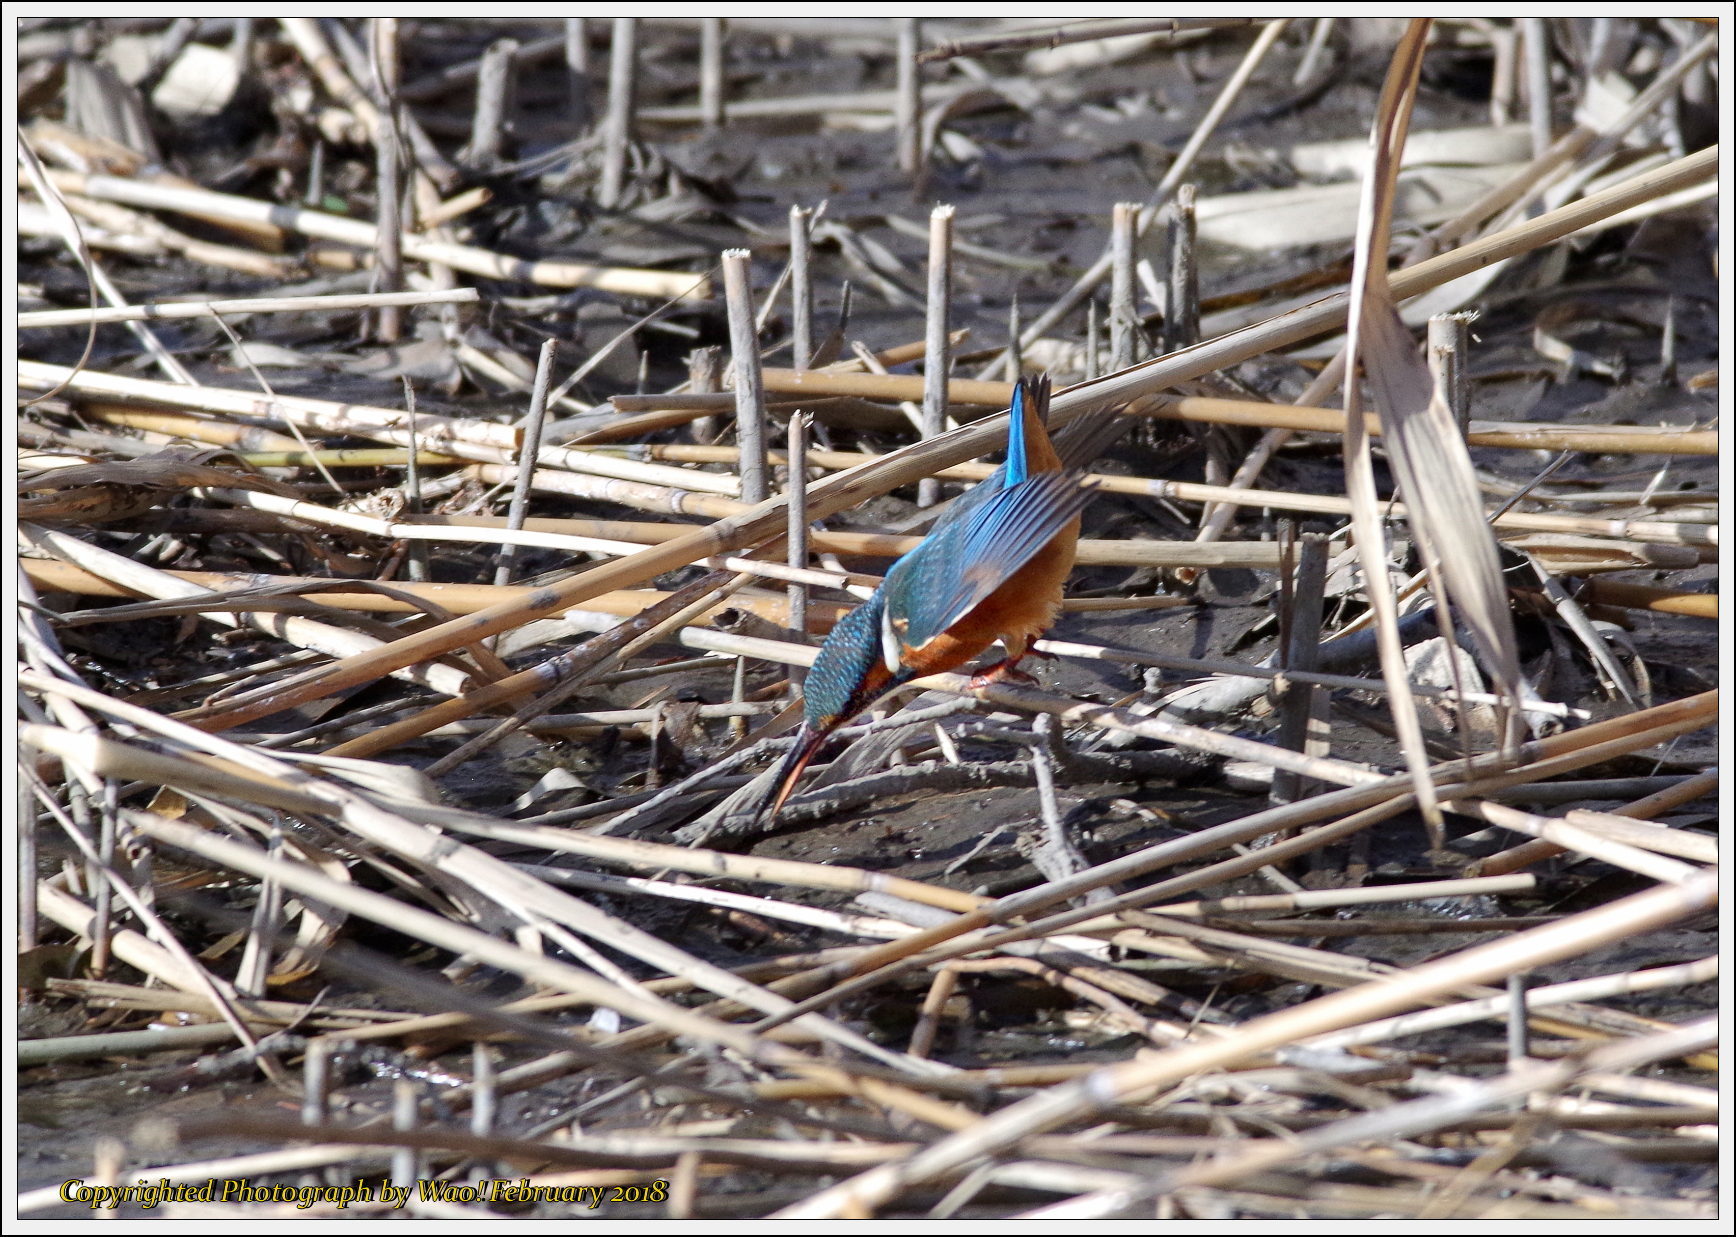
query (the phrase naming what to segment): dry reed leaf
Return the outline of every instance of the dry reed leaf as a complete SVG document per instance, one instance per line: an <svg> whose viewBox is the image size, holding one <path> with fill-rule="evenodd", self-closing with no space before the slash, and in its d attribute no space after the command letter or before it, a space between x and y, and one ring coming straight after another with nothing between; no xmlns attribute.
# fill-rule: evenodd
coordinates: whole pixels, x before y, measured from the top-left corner
<svg viewBox="0 0 1736 1237"><path fill-rule="evenodd" d="M1435 392L1433 380L1397 312L1386 274L1395 178L1415 93L1429 21L1413 22L1395 51L1372 132L1373 162L1359 217L1347 339L1347 371L1354 376L1359 359L1381 418L1383 439L1434 594L1444 614L1466 625L1498 692L1517 702L1521 685L1516 642L1497 555L1469 456L1454 416ZM1428 760L1407 675L1387 569L1382 514L1373 481L1371 453L1359 405L1359 386L1353 379L1345 382L1347 491L1369 599L1377 618L1381 664L1389 687L1399 740L1416 782L1419 804L1438 842L1442 826L1433 786L1424 780ZM1517 743L1518 712L1509 706L1499 724L1504 748Z"/></svg>
<svg viewBox="0 0 1736 1237"><path fill-rule="evenodd" d="M36 520L76 518L90 520L114 519L150 508L166 496L182 494L196 487L237 487L295 497L294 488L247 472L211 466L208 461L228 453L217 451L190 452L172 447L142 458L71 464L21 474L16 485L21 492L51 491L56 497L19 499L19 518Z"/></svg>
<svg viewBox="0 0 1736 1237"><path fill-rule="evenodd" d="M1405 146L1401 167L1410 168L1427 164L1472 166L1519 162L1531 156L1531 140L1528 126L1509 124L1440 129L1414 134ZM1288 161L1301 175L1321 177L1366 175L1370 165L1367 141L1359 138L1298 143L1288 151Z"/></svg>
<svg viewBox="0 0 1736 1237"><path fill-rule="evenodd" d="M1257 253L1292 246L1339 243L1353 238L1352 212L1361 190L1355 183L1347 182L1201 197L1196 205L1199 239ZM1395 214L1409 222L1429 226L1449 220L1494 189L1508 181L1524 164L1513 163L1471 167L1429 167L1408 169L1395 189Z"/></svg>
<svg viewBox="0 0 1736 1237"><path fill-rule="evenodd" d="M342 909L311 898L298 897L285 900L281 913L284 922L294 921L294 932L285 932L277 945L281 951L274 959L266 982L275 986L288 985L314 973L348 921L348 914ZM285 835L278 839L281 849L278 853L285 861L317 868L333 881L342 884L353 883L347 861L331 850L314 847L308 839Z"/></svg>
<svg viewBox="0 0 1736 1237"><path fill-rule="evenodd" d="M1471 460L1455 418L1437 394L1427 367L1376 279L1367 285L1359 341L1367 380L1382 418L1386 451L1408 506L1407 519L1417 539L1436 599L1466 626L1499 690L1518 700L1521 674L1505 584ZM1508 743L1517 738L1509 723Z"/></svg>
<svg viewBox="0 0 1736 1237"><path fill-rule="evenodd" d="M1622 542L1605 538L1539 533L1515 537L1504 537L1501 543L1511 549L1534 555L1551 574L1576 575L1599 572L1647 569L1656 570L1682 570L1698 565L1699 555L1692 547L1636 542Z"/></svg>

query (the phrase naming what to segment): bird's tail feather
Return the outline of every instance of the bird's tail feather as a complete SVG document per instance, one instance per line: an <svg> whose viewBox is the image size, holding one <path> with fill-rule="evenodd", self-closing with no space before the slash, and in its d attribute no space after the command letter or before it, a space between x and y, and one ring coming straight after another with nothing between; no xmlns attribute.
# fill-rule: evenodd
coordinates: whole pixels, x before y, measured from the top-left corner
<svg viewBox="0 0 1736 1237"><path fill-rule="evenodd" d="M1056 451L1065 468L1089 471L1091 464L1099 457L1139 419L1121 414L1121 404L1112 407L1083 414L1055 433L1053 440Z"/></svg>

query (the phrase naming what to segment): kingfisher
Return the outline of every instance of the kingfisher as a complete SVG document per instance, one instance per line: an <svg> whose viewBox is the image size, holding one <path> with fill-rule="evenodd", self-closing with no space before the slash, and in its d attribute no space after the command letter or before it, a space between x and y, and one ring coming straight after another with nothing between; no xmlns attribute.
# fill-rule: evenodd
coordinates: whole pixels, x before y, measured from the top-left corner
<svg viewBox="0 0 1736 1237"><path fill-rule="evenodd" d="M1007 655L972 678L976 685L1017 673L1016 664L1059 614L1063 585L1074 563L1083 507L1093 493L1059 456L1047 430L1050 383L1047 375L1017 383L1011 403L1006 461L993 474L952 502L921 543L894 563L873 595L833 626L804 682L804 723L767 799L773 816L783 806L801 773L831 733L888 692L918 677L952 670L976 658L999 638Z"/></svg>

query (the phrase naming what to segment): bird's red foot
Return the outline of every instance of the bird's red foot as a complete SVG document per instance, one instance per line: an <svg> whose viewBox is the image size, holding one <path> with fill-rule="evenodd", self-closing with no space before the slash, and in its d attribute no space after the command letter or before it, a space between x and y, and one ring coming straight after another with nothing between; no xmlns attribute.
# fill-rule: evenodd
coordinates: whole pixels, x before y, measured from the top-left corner
<svg viewBox="0 0 1736 1237"><path fill-rule="evenodd" d="M1004 659L974 674L969 682L969 686L974 689L982 688L998 682L1008 682L1033 686L1038 684L1038 680L1030 674L1018 669L1015 661Z"/></svg>

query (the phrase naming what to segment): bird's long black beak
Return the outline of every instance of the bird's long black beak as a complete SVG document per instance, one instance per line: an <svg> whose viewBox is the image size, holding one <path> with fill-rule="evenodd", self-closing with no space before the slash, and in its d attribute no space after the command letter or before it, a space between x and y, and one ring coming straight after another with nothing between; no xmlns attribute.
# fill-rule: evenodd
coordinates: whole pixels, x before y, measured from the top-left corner
<svg viewBox="0 0 1736 1237"><path fill-rule="evenodd" d="M775 817L793 790L802 772L811 761L831 732L804 725L798 733L795 743L780 766L772 794L757 814L762 817L769 815Z"/></svg>

